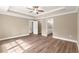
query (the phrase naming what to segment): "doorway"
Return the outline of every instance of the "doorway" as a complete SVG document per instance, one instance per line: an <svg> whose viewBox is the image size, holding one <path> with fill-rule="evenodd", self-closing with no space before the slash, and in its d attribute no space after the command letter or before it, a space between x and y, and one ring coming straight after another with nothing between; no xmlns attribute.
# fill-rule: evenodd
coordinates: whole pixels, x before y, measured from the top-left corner
<svg viewBox="0 0 79 59"><path fill-rule="evenodd" d="M53 35L53 28L54 24L53 26L54 20L55 19L51 19L47 20L47 34L48 36Z"/></svg>
<svg viewBox="0 0 79 59"><path fill-rule="evenodd" d="M38 21L38 35L41 35L42 33L41 21Z"/></svg>
<svg viewBox="0 0 79 59"><path fill-rule="evenodd" d="M38 34L38 21L31 21L30 24L29 28L30 26L30 33L33 34Z"/></svg>

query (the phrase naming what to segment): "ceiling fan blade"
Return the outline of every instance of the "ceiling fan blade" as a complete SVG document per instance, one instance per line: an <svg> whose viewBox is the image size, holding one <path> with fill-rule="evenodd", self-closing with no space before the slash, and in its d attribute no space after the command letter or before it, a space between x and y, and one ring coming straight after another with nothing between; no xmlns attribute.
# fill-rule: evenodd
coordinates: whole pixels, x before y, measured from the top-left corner
<svg viewBox="0 0 79 59"><path fill-rule="evenodd" d="M28 12L32 12L34 11L30 11Z"/></svg>
<svg viewBox="0 0 79 59"><path fill-rule="evenodd" d="M33 6L33 8L38 8L40 6Z"/></svg>
<svg viewBox="0 0 79 59"><path fill-rule="evenodd" d="M32 13L34 11L28 11L28 13Z"/></svg>
<svg viewBox="0 0 79 59"><path fill-rule="evenodd" d="M26 9L32 10L34 9L28 8Z"/></svg>
<svg viewBox="0 0 79 59"><path fill-rule="evenodd" d="M37 10L40 12L44 12L44 10Z"/></svg>
<svg viewBox="0 0 79 59"><path fill-rule="evenodd" d="M39 14L37 11L36 14Z"/></svg>

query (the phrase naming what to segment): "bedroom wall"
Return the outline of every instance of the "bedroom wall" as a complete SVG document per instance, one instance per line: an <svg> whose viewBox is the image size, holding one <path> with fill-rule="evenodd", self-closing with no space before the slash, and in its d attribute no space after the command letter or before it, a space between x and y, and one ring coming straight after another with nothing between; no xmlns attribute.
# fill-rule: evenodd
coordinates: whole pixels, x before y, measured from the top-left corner
<svg viewBox="0 0 79 59"><path fill-rule="evenodd" d="M29 28L28 24L29 26L29 21L27 19L21 18L10 16L4 15L0 15L0 40L4 40L4 39L13 37L22 36L29 34L29 29L28 26Z"/></svg>
<svg viewBox="0 0 79 59"><path fill-rule="evenodd" d="M54 27L53 36L55 36L61 38L68 39L69 40L73 40L77 41L77 13L72 13L70 14L69 14L57 16L54 17Z"/></svg>

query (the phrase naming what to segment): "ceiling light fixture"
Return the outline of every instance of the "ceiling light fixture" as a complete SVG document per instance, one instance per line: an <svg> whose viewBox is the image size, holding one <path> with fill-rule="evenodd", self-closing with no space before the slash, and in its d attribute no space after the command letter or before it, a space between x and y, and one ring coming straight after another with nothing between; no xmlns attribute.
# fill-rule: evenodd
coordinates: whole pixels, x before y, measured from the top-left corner
<svg viewBox="0 0 79 59"><path fill-rule="evenodd" d="M38 12L44 12L44 10L38 6L30 6L26 9L29 9L31 13L32 12L38 14L40 13Z"/></svg>

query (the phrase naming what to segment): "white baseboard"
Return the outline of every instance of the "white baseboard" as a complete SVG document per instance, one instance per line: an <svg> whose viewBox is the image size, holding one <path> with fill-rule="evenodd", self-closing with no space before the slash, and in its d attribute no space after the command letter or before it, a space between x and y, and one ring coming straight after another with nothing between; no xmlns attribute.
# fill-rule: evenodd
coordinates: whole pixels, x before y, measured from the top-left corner
<svg viewBox="0 0 79 59"><path fill-rule="evenodd" d="M77 43L77 41L75 40L64 38L59 37L57 36L53 36L53 38L54 38L67 41Z"/></svg>
<svg viewBox="0 0 79 59"><path fill-rule="evenodd" d="M20 35L12 37L5 38L1 38L0 41L10 39L18 37L27 36L31 34L27 34L25 35Z"/></svg>

